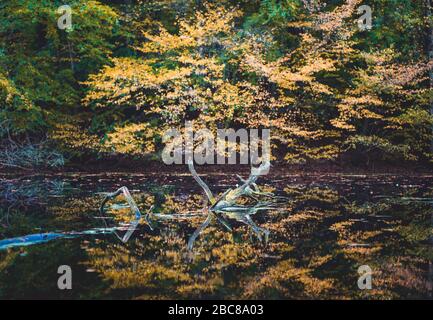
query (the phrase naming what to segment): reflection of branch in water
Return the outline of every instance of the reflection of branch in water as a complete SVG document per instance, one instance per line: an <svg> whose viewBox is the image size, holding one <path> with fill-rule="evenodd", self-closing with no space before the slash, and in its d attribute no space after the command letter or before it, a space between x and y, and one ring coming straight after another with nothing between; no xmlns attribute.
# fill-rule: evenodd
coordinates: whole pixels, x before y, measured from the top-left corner
<svg viewBox="0 0 433 320"><path fill-rule="evenodd" d="M113 193L109 193L103 201L100 207L100 212L103 213L104 211L104 207L107 201L114 198L122 193L127 201L132 212L134 213L135 217L134 222L130 223L127 231L122 238L119 236L115 230L114 232L116 235L122 242L126 243L130 238L137 227L141 218L141 214L139 209L131 195L129 191L126 187L122 187Z"/></svg>
<svg viewBox="0 0 433 320"><path fill-rule="evenodd" d="M10 221L11 212L20 208L35 205L42 205L46 200L47 196L59 196L63 194L64 190L64 182L56 180L44 180L42 181L30 179L26 177L19 178L21 179L5 180L0 181L0 203L2 207L8 209L0 211L0 223L5 222L7 226L10 226Z"/></svg>
<svg viewBox="0 0 433 320"><path fill-rule="evenodd" d="M47 242L58 239L69 239L87 235L113 234L125 243L129 240L139 223L141 218L140 212L138 208L126 187L123 187L115 192L107 195L102 204L100 210L103 214L104 205L109 199L113 198L122 193L123 193L128 202L129 206L135 215L133 220L125 224L121 224L115 227L96 228L84 231L60 232L53 232L34 234L13 238L5 239L0 241L0 250L16 247L28 246ZM122 237L118 235L120 231L126 232ZM104 221L106 225L105 217L101 217Z"/></svg>
<svg viewBox="0 0 433 320"><path fill-rule="evenodd" d="M231 231L231 226L225 218L227 217L241 222L251 227L252 231L255 233L259 240L262 240L262 234L266 243L269 235L269 230L258 227L250 217L261 210L265 210L274 208L276 197L269 193L260 192L255 182L261 174L269 169L270 163L268 162L263 163L259 168L255 168L251 167L251 171L250 175L246 180L242 180L243 184L234 189L229 189L222 194L218 199L213 198L207 185L203 182L194 169L193 163L191 160L188 164L190 171L195 179L204 190L209 199L211 206L208 210L208 217L204 223L194 232L188 243L188 249L191 250L195 240L200 234L212 221L214 217L229 230ZM237 200L243 196L250 198L257 202L253 205L246 206L237 204ZM265 201L258 201L261 196L270 197Z"/></svg>
<svg viewBox="0 0 433 320"><path fill-rule="evenodd" d="M34 245L48 242L53 240L62 239L70 239L82 236L89 235L110 234L125 229L121 227L116 227L112 228L97 228L79 232L75 232L53 233L55 232L34 234L13 238L5 239L0 241L0 250L2 250L14 247L18 247Z"/></svg>
<svg viewBox="0 0 433 320"><path fill-rule="evenodd" d="M277 196L269 192L262 192L255 182L261 174L269 169L270 162L263 163L260 167L256 168L251 167L251 172L249 177L245 180L241 178L242 184L234 189L231 188L227 190L219 197L215 198L211 191L204 181L199 177L195 169L192 161L188 161L188 166L191 173L196 182L200 185L207 197L210 205L203 208L203 213L193 212L182 214L167 214L153 213L153 206L144 217L149 226L153 231L152 220L162 220L187 219L199 216L207 215L206 219L194 232L191 236L188 242L188 249L192 250L196 238L215 220L221 223L227 230L232 231L232 228L226 218L233 219L248 225L260 241L264 238L265 244L269 236L269 231L256 225L251 217L259 211L271 209L276 209L278 202L287 198ZM137 217L141 216L138 208L126 187L122 187L115 192L108 194L101 205L101 213L107 201L123 193L131 209ZM237 203L240 197L245 197L255 201L253 205L241 205Z"/></svg>
<svg viewBox="0 0 433 320"><path fill-rule="evenodd" d="M212 221L213 216L210 214L209 213L206 219L200 226L198 229L196 229L190 238L188 242L188 248L190 251L193 247L194 243L196 239L201 233L205 228L207 228Z"/></svg>

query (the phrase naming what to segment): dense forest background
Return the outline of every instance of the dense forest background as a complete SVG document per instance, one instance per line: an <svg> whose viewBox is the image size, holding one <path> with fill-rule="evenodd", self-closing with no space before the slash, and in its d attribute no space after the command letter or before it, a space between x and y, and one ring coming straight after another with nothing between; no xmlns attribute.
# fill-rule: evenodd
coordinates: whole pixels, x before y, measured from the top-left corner
<svg viewBox="0 0 433 320"><path fill-rule="evenodd" d="M195 127L218 128L271 128L274 161L291 164L326 162L369 166L379 162L391 165L431 165L433 161L432 135L433 27L431 0L330 0L326 1L306 0L240 0L200 1L196 0L96 1L1 0L0 8L0 165L6 168L60 167L66 164L83 163L92 159L158 159L163 148L162 135L170 127L182 128L186 120L194 120ZM72 7L72 28L64 30L57 28L58 8L65 3ZM365 30L358 27L359 9L363 4L372 7L372 28Z"/></svg>

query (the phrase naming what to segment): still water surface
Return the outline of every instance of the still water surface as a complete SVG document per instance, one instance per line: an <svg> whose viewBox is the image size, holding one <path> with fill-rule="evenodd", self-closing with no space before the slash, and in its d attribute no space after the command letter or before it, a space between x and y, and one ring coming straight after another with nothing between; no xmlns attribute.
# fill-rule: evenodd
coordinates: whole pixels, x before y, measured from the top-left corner
<svg viewBox="0 0 433 320"><path fill-rule="evenodd" d="M98 210L105 192L111 192L124 185L129 188L143 214L152 206L154 212L169 214L199 211L205 205L204 196L190 176L159 173L157 175L121 174L86 175L78 174L24 177L0 176L0 299L40 298L65 299L113 298L120 299L188 299L193 298L240 299L431 299L433 272L432 230L433 200L432 176L352 175L292 175L260 178L258 185L288 199L278 209L257 213L252 219L260 226L271 231L268 244L258 242L248 227L237 222L231 222L234 229L232 233L215 223L205 230L196 241L192 253L185 247L189 237L205 218L200 216L192 219L158 221L153 232L142 218L128 243L123 243L121 239L133 217L121 196L108 204L109 210L102 214ZM233 176L215 175L203 176L215 193L221 193L238 182ZM72 290L57 289L58 269L61 265L69 265L73 271ZM366 264L373 270L371 290L359 290L357 268Z"/></svg>

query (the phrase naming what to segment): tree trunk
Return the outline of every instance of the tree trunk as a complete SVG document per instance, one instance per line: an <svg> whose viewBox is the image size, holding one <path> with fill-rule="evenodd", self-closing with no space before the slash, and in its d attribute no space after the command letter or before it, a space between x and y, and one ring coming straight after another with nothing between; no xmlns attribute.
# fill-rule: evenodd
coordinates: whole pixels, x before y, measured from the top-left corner
<svg viewBox="0 0 433 320"><path fill-rule="evenodd" d="M432 17L433 10L432 7L433 0L425 0L426 6L426 17L428 21L427 33L427 53L429 61L433 61L433 22L431 21ZM433 88L433 69L429 69L430 86L431 91ZM433 117L433 98L430 99L430 113ZM433 139L432 137L430 148L432 153L433 153ZM433 126L432 128L432 133L433 131ZM431 93L430 92L430 96L431 98Z"/></svg>
<svg viewBox="0 0 433 320"><path fill-rule="evenodd" d="M427 46L427 54L429 61L433 61L433 21L431 21L433 12L433 0L425 0L426 12L426 18L428 22L426 42ZM429 283L430 295L433 299L433 261L429 261ZM431 68L429 71L430 86L430 90L433 90L433 71ZM433 100L432 93L430 93L430 113L433 117ZM431 141L430 149L433 154L433 137ZM433 248L433 238L431 235L430 240L431 245ZM431 224L433 227L433 212L431 218ZM432 128L432 134L433 132L433 126Z"/></svg>
<svg viewBox="0 0 433 320"><path fill-rule="evenodd" d="M75 71L74 62L73 53L70 41L68 40L70 39L67 39L68 49L70 61L71 67L72 72L74 73Z"/></svg>

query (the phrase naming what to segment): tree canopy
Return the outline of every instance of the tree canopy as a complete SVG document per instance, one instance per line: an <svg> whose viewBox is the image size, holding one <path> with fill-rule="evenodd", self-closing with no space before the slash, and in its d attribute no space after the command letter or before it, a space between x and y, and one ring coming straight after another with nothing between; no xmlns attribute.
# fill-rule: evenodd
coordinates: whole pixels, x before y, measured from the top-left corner
<svg viewBox="0 0 433 320"><path fill-rule="evenodd" d="M0 6L0 122L8 122L12 133L20 137L30 134L34 136L47 132L53 147L72 157L114 154L136 157L160 154L162 134L170 127L183 128L185 121L193 120L196 127L216 128L271 128L274 159L289 163L304 163L313 161L347 159L369 163L383 160L431 163L433 156L431 148L433 119L432 114L432 21L430 1L390 0L337 0L329 1L305 0L202 1L180 0L106 2L79 0L68 1L72 11L72 29L63 31L57 28L59 1L5 0ZM372 7L372 29L360 29L357 22L363 13L358 10L363 4Z"/></svg>

